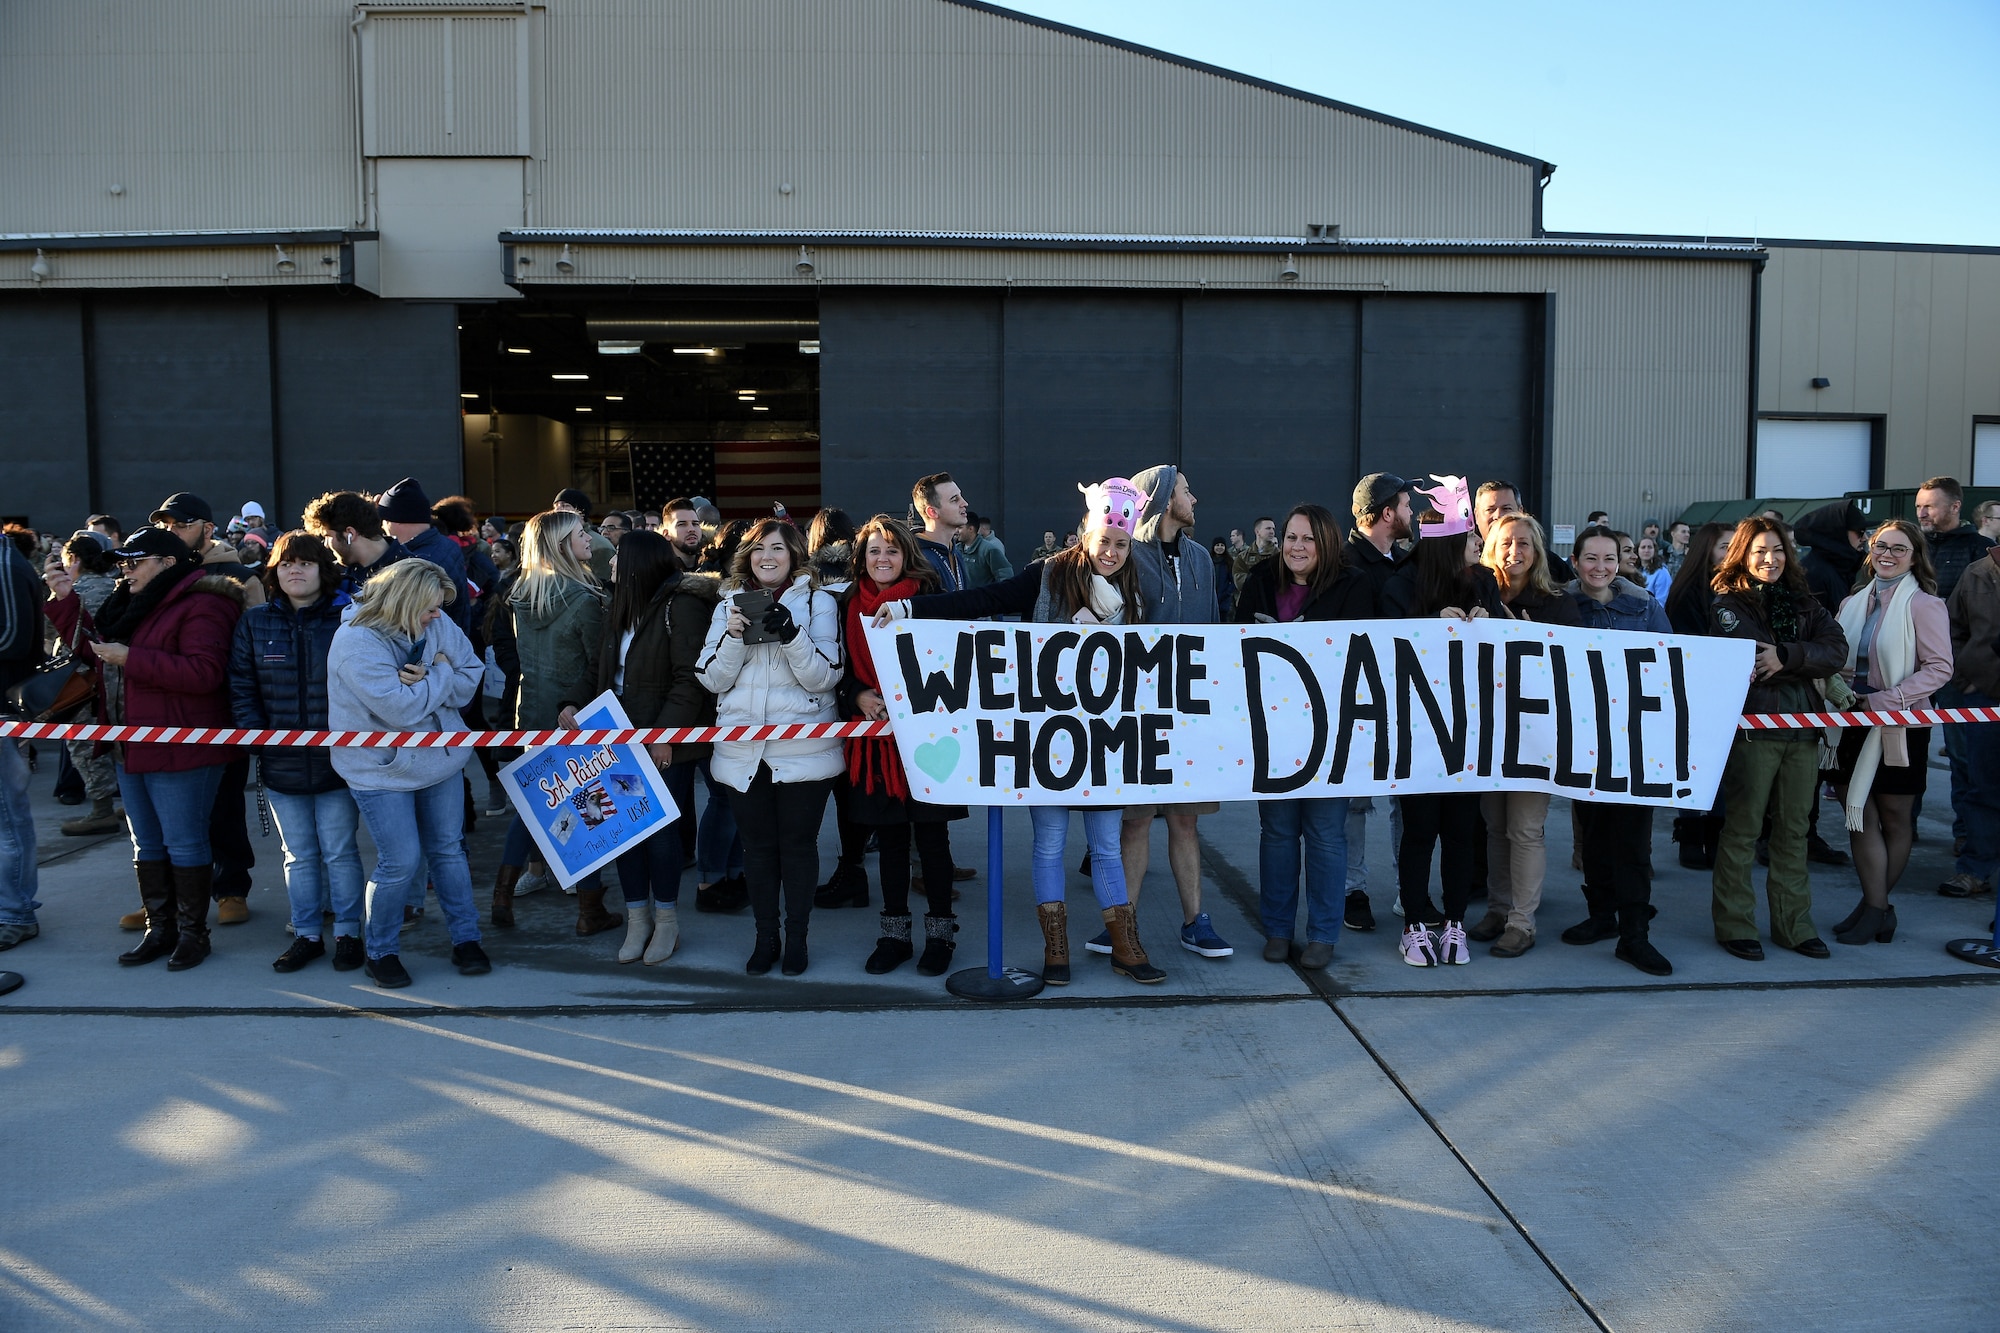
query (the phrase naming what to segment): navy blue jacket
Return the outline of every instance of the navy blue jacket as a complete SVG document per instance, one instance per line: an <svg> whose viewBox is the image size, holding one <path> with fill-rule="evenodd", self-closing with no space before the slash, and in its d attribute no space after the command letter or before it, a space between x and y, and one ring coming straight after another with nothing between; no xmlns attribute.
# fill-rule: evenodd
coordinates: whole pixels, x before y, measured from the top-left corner
<svg viewBox="0 0 2000 1333"><path fill-rule="evenodd" d="M459 628L470 636L474 610L468 583L464 551L453 538L433 527L426 529L404 544L411 555L439 565L452 580L456 597L444 609L446 614Z"/></svg>
<svg viewBox="0 0 2000 1333"><path fill-rule="evenodd" d="M229 679L233 719L238 728L326 729L328 725L327 663L330 646L350 600L345 592L337 592L300 612L282 595L246 611L236 625L230 660ZM347 785L332 767L330 749L268 746L259 750L263 785L285 795L312 795L340 789Z"/></svg>

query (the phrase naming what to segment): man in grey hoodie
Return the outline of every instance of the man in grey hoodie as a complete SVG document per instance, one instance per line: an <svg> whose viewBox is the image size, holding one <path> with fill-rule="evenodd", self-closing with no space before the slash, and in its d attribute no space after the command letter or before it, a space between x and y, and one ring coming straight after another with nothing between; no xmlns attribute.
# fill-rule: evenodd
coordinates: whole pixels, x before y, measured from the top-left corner
<svg viewBox="0 0 2000 1333"><path fill-rule="evenodd" d="M1192 533L1196 500L1187 478L1173 465L1158 465L1135 474L1131 482L1148 498L1132 544L1146 624L1207 624L1219 622L1212 558ZM1217 958L1233 955L1233 948L1217 935L1208 914L1201 910L1200 858L1197 825L1199 815L1219 811L1218 801L1162 805L1168 828L1168 855L1181 901L1184 924L1179 936L1182 947L1206 957ZM1156 806L1127 806L1120 835L1128 894L1135 903L1150 860L1151 826ZM1094 952L1110 953L1109 932L1086 945Z"/></svg>

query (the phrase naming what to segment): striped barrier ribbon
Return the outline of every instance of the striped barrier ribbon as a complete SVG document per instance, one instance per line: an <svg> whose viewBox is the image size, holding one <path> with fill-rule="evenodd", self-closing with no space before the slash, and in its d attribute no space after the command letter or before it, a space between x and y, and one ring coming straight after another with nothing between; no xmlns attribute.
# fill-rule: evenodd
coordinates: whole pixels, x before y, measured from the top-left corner
<svg viewBox="0 0 2000 1333"><path fill-rule="evenodd" d="M0 720L0 738L98 741L159 744L303 747L412 747L416 748L569 746L611 744L671 744L889 736L891 727L885 722L812 723L729 727L417 732L397 731L334 731L169 727L90 724L61 724Z"/></svg>
<svg viewBox="0 0 2000 1333"><path fill-rule="evenodd" d="M0 719L0 738L97 741L160 744L303 747L531 747L551 745L676 744L890 736L890 723L865 721L728 727L573 730L411 732L203 728L41 723ZM1738 726L1743 730L1810 729L1829 727L1924 726L1952 723L2000 722L2000 706L1914 710L1794 713L1745 715Z"/></svg>

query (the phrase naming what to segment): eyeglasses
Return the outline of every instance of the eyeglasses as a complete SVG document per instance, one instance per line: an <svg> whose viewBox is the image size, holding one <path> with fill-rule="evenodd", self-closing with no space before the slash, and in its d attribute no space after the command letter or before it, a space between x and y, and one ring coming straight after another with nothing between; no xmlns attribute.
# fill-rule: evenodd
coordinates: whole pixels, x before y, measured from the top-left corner
<svg viewBox="0 0 2000 1333"><path fill-rule="evenodd" d="M1905 544L1892 545L1880 542L1876 542L1871 548L1872 552L1877 555L1908 556L1913 554L1913 547Z"/></svg>

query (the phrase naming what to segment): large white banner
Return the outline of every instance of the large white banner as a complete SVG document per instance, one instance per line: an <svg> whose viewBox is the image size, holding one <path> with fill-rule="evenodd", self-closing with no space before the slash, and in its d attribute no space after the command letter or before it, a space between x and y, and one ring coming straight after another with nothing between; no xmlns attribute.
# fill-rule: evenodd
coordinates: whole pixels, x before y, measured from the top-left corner
<svg viewBox="0 0 2000 1333"><path fill-rule="evenodd" d="M1749 684L1754 649L1743 641L1572 629L1508 621L1411 620L1253 625L1104 627L906 620L868 634L913 795L937 803L1106 805L1462 791L1535 790L1589 800L1708 809L1713 803Z"/></svg>

